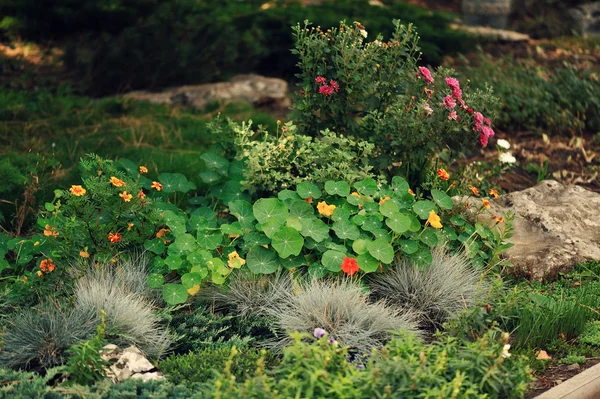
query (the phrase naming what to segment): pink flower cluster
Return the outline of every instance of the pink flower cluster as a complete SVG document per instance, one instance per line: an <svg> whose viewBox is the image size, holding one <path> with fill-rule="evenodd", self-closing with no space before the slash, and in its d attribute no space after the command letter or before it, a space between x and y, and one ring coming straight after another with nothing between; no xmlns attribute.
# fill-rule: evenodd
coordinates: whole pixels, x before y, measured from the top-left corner
<svg viewBox="0 0 600 399"><path fill-rule="evenodd" d="M327 83L327 79L321 76L316 77L314 81L322 86L319 89L319 93L325 96L329 96L333 94L335 91L336 93L339 91L339 87L338 83L334 80L330 80L329 85L325 84Z"/></svg>
<svg viewBox="0 0 600 399"><path fill-rule="evenodd" d="M428 68L424 67L419 67L419 71L417 75L418 78L423 78L427 84L430 84L434 82L434 78L432 77L431 73Z"/></svg>
<svg viewBox="0 0 600 399"><path fill-rule="evenodd" d="M473 130L480 133L479 140L483 147L487 146L490 137L494 137L495 133L491 127L491 123L490 119L485 117L479 112L475 112L473 115L474 121L474 125Z"/></svg>

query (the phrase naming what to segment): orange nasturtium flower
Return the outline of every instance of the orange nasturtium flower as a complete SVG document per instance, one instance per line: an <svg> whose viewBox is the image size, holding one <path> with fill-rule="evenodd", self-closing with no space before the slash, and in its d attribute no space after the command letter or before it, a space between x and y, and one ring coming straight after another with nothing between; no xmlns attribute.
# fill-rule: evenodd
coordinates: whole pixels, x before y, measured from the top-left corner
<svg viewBox="0 0 600 399"><path fill-rule="evenodd" d="M108 238L109 241L114 244L120 242L122 238L121 239L121 234L117 232L118 233L109 233Z"/></svg>
<svg viewBox="0 0 600 399"><path fill-rule="evenodd" d="M359 271L359 267L357 262L355 258L345 257L342 262L341 269L346 274L351 276Z"/></svg>
<svg viewBox="0 0 600 399"><path fill-rule="evenodd" d="M450 175L449 174L445 169L441 168L437 170L437 176L441 179L446 181L449 180Z"/></svg>
<svg viewBox="0 0 600 399"><path fill-rule="evenodd" d="M53 259L48 258L41 261L39 266L41 270L42 271L48 273L49 273L55 270L55 265L52 260Z"/></svg>
<svg viewBox="0 0 600 399"><path fill-rule="evenodd" d="M482 203L483 205L486 209L490 209L490 204L488 200L486 199L482 199Z"/></svg>
<svg viewBox="0 0 600 399"><path fill-rule="evenodd" d="M242 258L241 258L237 252L233 250L228 256L229 260L228 261L228 266L232 268L240 268L247 262Z"/></svg>
<svg viewBox="0 0 600 399"><path fill-rule="evenodd" d="M90 256L90 255L87 251L87 249L84 249L79 252L80 257L85 258L89 258Z"/></svg>
<svg viewBox="0 0 600 399"><path fill-rule="evenodd" d="M390 196L385 196L385 197L380 199L379 204L381 205L392 198L388 197Z"/></svg>
<svg viewBox="0 0 600 399"><path fill-rule="evenodd" d="M503 218L502 216L498 216L492 215L492 219L496 221L497 223L501 223L503 222Z"/></svg>
<svg viewBox="0 0 600 399"><path fill-rule="evenodd" d="M127 231L131 231L131 230L134 226L134 224L132 223L128 223Z"/></svg>
<svg viewBox="0 0 600 399"><path fill-rule="evenodd" d="M71 194L78 197L86 194L86 189L85 189L80 185L72 185L69 191L70 191Z"/></svg>
<svg viewBox="0 0 600 399"><path fill-rule="evenodd" d="M409 194L414 197L415 196L417 195L412 191L413 190L409 188L408 191Z"/></svg>
<svg viewBox="0 0 600 399"><path fill-rule="evenodd" d="M38 277L41 277L39 278L43 277L43 272L41 271L37 271L36 273Z"/></svg>
<svg viewBox="0 0 600 399"><path fill-rule="evenodd" d="M498 190L494 189L490 189L489 194L493 196L494 198L498 198L499 196Z"/></svg>
<svg viewBox="0 0 600 399"><path fill-rule="evenodd" d="M141 188L138 193L138 198L143 199L147 196L146 195Z"/></svg>
<svg viewBox="0 0 600 399"><path fill-rule="evenodd" d="M111 176L110 181L111 182L113 186L118 187L122 187L126 185L126 183L122 180L121 180L114 176Z"/></svg>
<svg viewBox="0 0 600 399"><path fill-rule="evenodd" d="M336 208L336 206L334 205L329 205L324 201L317 203L317 208L319 213L324 216L329 217L331 216Z"/></svg>
<svg viewBox="0 0 600 399"><path fill-rule="evenodd" d="M306 202L310 204L314 203L313 202L313 199L311 195L310 197L309 197L305 199L304 198L304 202Z"/></svg>
<svg viewBox="0 0 600 399"><path fill-rule="evenodd" d="M133 196L131 195L133 194L128 194L127 191L125 191L118 195L126 202L130 202Z"/></svg>
<svg viewBox="0 0 600 399"><path fill-rule="evenodd" d="M139 169L140 173L148 173L148 169L144 166L140 166Z"/></svg>
<svg viewBox="0 0 600 399"><path fill-rule="evenodd" d="M443 227L441 223L441 219L436 213L434 210L430 210L429 216L426 222L426 226L428 224L437 229L441 229Z"/></svg>
<svg viewBox="0 0 600 399"><path fill-rule="evenodd" d="M469 186L469 188L473 194L479 196L480 194L478 188L477 188L473 186Z"/></svg>
<svg viewBox="0 0 600 399"><path fill-rule="evenodd" d="M156 181L153 181L151 185L151 188L153 188L157 190L157 191L161 191L163 189L163 185L160 183Z"/></svg>
<svg viewBox="0 0 600 399"><path fill-rule="evenodd" d="M51 237L56 237L60 234L56 229L55 227L48 225L46 225L44 230L43 235L48 237L53 236Z"/></svg>

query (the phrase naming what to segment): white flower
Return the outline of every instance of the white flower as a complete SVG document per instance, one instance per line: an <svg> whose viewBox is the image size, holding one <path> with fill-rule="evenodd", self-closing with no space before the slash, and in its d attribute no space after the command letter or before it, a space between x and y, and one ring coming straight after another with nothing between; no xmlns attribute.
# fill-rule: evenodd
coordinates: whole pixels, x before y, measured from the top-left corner
<svg viewBox="0 0 600 399"><path fill-rule="evenodd" d="M504 152L499 155L499 161L503 163L516 163L516 158L509 152Z"/></svg>
<svg viewBox="0 0 600 399"><path fill-rule="evenodd" d="M502 139L498 139L497 142L497 146L503 149L507 149L506 150L510 149L511 145L510 144L507 140Z"/></svg>
<svg viewBox="0 0 600 399"><path fill-rule="evenodd" d="M511 346L510 344L505 344L503 348L502 355L501 353L502 358L507 358L511 356L511 353L510 355L509 350Z"/></svg>
<svg viewBox="0 0 600 399"><path fill-rule="evenodd" d="M368 34L368 32L366 30L362 29L361 28L360 33L364 38L367 38Z"/></svg>

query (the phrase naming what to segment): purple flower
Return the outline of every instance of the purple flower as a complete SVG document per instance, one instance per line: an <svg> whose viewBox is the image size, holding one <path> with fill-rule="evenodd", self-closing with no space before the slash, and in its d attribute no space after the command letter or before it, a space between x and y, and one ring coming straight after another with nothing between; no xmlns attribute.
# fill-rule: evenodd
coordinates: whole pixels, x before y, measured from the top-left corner
<svg viewBox="0 0 600 399"><path fill-rule="evenodd" d="M318 339L326 335L327 332L324 329L320 328L316 328L313 333L314 337Z"/></svg>
<svg viewBox="0 0 600 399"><path fill-rule="evenodd" d="M355 366L359 369L365 369L365 366L362 364L358 364Z"/></svg>

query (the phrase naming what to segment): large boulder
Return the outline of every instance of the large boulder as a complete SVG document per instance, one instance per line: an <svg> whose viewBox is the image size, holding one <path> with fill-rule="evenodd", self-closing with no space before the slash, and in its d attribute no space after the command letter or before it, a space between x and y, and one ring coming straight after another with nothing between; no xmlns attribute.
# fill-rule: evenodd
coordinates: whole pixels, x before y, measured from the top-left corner
<svg viewBox="0 0 600 399"><path fill-rule="evenodd" d="M583 4L577 7L572 8L568 11L572 24L572 29L578 33L585 36L588 35L600 35L600 1L597 1L589 3Z"/></svg>
<svg viewBox="0 0 600 399"><path fill-rule="evenodd" d="M534 279L552 278L559 272L569 270L579 263L591 260L600 260L600 194L585 189L575 185L564 185L552 180L545 180L531 188L501 196L497 199L490 199L491 208L490 212L498 216L505 212L513 212L515 216L513 226L515 235L508 241L515 245L506 252L506 257L515 267L515 271L525 273ZM481 206L481 199L469 198L470 208L474 211ZM480 219L490 221L489 215L479 214Z"/></svg>
<svg viewBox="0 0 600 399"><path fill-rule="evenodd" d="M231 81L197 85L189 85L168 89L160 92L136 91L125 94L124 98L147 101L154 103L174 105L176 104L187 105L202 109L211 102L233 102L242 100L260 106L270 106L274 108L287 108L292 104L288 96L288 83L282 79L265 77L251 74L252 75L237 75Z"/></svg>

